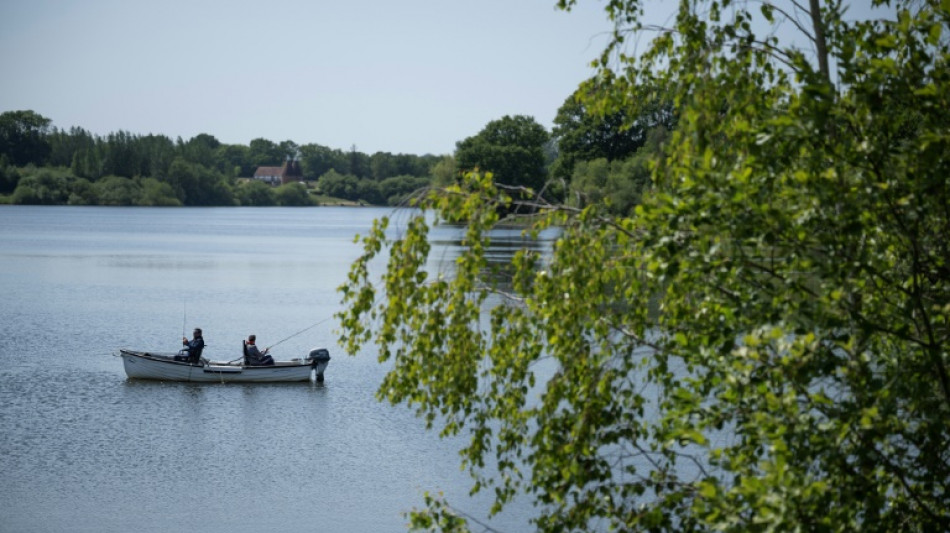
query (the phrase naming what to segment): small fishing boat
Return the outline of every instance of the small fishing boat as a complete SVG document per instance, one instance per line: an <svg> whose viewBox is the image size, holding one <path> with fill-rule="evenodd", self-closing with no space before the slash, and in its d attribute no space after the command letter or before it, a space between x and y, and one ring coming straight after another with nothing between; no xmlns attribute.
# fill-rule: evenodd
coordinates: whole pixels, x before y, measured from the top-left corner
<svg viewBox="0 0 950 533"><path fill-rule="evenodd" d="M324 372L330 360L329 351L323 348L312 349L307 358L278 361L266 366L246 365L243 359L232 361L213 361L202 358L195 362L175 360L180 353L162 353L120 349L119 355L122 359L127 376L132 379L195 382L289 382L310 381L315 373L317 382L324 381Z"/></svg>

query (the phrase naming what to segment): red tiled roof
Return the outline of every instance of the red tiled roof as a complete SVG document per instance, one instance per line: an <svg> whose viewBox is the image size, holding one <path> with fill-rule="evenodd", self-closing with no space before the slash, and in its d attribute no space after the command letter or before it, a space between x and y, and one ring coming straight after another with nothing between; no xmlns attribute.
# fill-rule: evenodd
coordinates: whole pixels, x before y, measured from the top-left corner
<svg viewBox="0 0 950 533"><path fill-rule="evenodd" d="M283 176L283 167L262 166L257 168L255 172L254 177L267 176Z"/></svg>

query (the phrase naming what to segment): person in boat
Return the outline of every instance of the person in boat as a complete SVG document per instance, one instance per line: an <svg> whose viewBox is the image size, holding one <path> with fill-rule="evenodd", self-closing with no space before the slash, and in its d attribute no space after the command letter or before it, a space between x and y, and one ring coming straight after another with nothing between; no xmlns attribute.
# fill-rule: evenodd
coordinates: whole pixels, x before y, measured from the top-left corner
<svg viewBox="0 0 950 533"><path fill-rule="evenodd" d="M182 350L183 354L177 355L173 358L178 361L185 361L193 363L200 361L201 354L205 345L202 335L202 330L199 328L195 328L193 332L193 339L189 341L185 336L182 342L184 347Z"/></svg>
<svg viewBox="0 0 950 533"><path fill-rule="evenodd" d="M274 359L268 354L269 348L266 348L262 353L256 345L256 335L249 335L248 339L245 343L245 356L246 364L253 366L265 366L274 365Z"/></svg>

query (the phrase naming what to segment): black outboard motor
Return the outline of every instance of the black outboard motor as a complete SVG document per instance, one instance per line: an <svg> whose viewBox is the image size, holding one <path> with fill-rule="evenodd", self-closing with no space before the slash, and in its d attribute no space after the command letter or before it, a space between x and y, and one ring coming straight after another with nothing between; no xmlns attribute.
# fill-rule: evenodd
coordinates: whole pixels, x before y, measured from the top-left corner
<svg viewBox="0 0 950 533"><path fill-rule="evenodd" d="M327 349L323 348L315 348L311 350L307 359L311 362L312 369L316 371L316 377L318 382L324 382L324 371L328 364L331 358Z"/></svg>

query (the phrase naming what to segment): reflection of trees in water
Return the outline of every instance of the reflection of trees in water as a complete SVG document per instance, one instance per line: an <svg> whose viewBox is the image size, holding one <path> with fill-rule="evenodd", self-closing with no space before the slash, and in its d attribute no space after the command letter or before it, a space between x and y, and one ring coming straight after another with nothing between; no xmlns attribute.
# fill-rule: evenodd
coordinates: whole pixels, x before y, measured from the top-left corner
<svg viewBox="0 0 950 533"><path fill-rule="evenodd" d="M518 251L527 250L538 253L543 257L549 256L554 242L561 231L554 229L549 229L542 232L535 239L522 227L503 226L492 229L488 234L490 242L485 252L487 264L480 272L482 282L500 291L511 292L514 270L511 263ZM451 276L454 272L456 260L464 249L463 242L465 227L454 225L439 225L432 228L429 238L431 249L429 262L430 272ZM541 260L538 265L543 265L547 261Z"/></svg>

